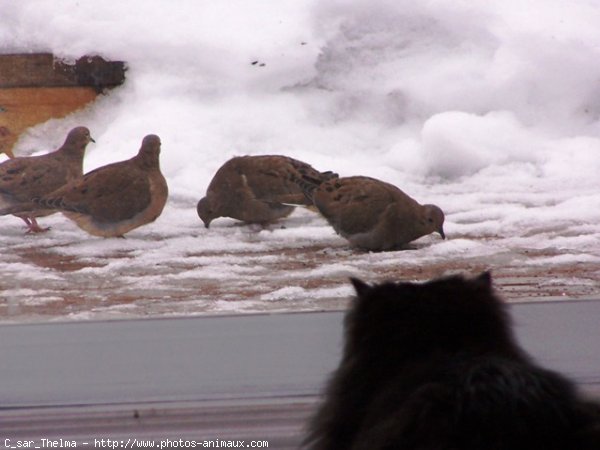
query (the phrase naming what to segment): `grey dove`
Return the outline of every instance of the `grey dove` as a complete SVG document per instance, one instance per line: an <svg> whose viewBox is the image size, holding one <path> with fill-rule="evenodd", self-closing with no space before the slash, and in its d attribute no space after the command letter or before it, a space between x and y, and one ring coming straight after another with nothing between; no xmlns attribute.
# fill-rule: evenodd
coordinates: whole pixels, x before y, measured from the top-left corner
<svg viewBox="0 0 600 450"><path fill-rule="evenodd" d="M82 229L92 235L104 237L122 237L125 233L156 220L162 212L168 198L168 187L165 179L160 170L159 159L161 144L160 138L155 135L147 135L143 140L138 154L130 159L100 167L86 174L82 177L45 196L35 199L38 204L51 209L59 210L67 217L72 220Z"/></svg>
<svg viewBox="0 0 600 450"><path fill-rule="evenodd" d="M331 172L319 172L307 163L289 157L278 155L263 155L259 156L241 156L230 159L219 168L209 185L205 196L197 203L197 212L207 229L214 218L228 217L248 223L255 223L265 225L287 216L295 209L291 204L312 205L311 200L306 197L301 186L305 183L318 186L322 182L338 175Z"/></svg>
<svg viewBox="0 0 600 450"><path fill-rule="evenodd" d="M410 242L436 231L445 239L443 227L444 215L441 209L434 205L421 205L394 185L372 178L361 176L355 176L329 180L317 186L313 186L308 195L312 197L314 204L338 234L345 238L355 247L375 251L400 249Z"/></svg>
<svg viewBox="0 0 600 450"><path fill-rule="evenodd" d="M90 131L85 127L76 127L69 132L63 145L55 151L44 155L25 157L19 157L7 160L0 164L0 215L13 214L22 219L26 224L30 234L49 230L39 226L35 218L50 215L56 211L41 207L31 202L32 198L41 196L59 188L68 182L80 178L83 174L83 159L87 144L94 141L90 135Z"/></svg>

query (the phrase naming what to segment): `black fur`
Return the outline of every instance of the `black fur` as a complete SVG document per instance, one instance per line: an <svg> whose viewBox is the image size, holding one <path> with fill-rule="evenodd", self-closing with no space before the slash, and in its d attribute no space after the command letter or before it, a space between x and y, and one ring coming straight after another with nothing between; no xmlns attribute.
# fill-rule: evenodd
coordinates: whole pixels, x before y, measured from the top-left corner
<svg viewBox="0 0 600 450"><path fill-rule="evenodd" d="M324 401L311 424L305 445L312 450L392 450L600 450L600 406L581 399L570 381L559 374L536 365L519 346L513 336L510 320L503 303L494 295L490 273L485 272L471 281L457 275L424 283L387 283L371 286L357 279L352 280L357 296L345 319L345 346L341 362L328 384Z"/></svg>

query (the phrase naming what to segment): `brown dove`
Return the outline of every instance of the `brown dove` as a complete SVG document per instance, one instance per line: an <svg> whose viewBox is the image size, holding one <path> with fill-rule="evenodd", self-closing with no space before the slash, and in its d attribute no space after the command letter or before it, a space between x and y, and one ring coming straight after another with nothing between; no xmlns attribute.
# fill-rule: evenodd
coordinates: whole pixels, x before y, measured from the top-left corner
<svg viewBox="0 0 600 450"><path fill-rule="evenodd" d="M76 127L70 131L63 145L56 151L43 155L27 157L19 157L7 160L0 164L0 215L13 214L26 222L29 232L40 232L49 230L39 226L35 218L53 214L53 209L42 208L31 202L32 198L41 196L57 189L66 183L83 176L83 159L86 146L90 141L94 142L87 127Z"/></svg>
<svg viewBox="0 0 600 450"><path fill-rule="evenodd" d="M143 140L141 147L137 155L128 160L110 164L93 170L82 177L45 196L34 200L40 205L60 211L84 230L92 235L106 237L121 237L129 231L154 221L162 212L168 196L168 189L166 181L160 170L159 157L161 142L157 135L146 135Z"/></svg>
<svg viewBox="0 0 600 450"><path fill-rule="evenodd" d="M287 216L295 209L293 205L312 205L311 200L306 197L301 186L304 182L317 186L323 181L338 176L331 172L319 172L308 164L289 157L278 155L263 155L259 156L246 156L234 157L220 167L209 184L206 195L197 203L197 212L207 229L212 220L219 217L229 217L248 223L256 223L265 225Z"/></svg>
<svg viewBox="0 0 600 450"><path fill-rule="evenodd" d="M5 126L0 126L0 154L2 153L6 154L8 158L14 158L14 155L8 143L11 140L12 134L9 129Z"/></svg>
<svg viewBox="0 0 600 450"><path fill-rule="evenodd" d="M418 238L436 231L445 239L443 228L444 215L441 209L434 205L422 205L391 184L372 178L361 176L355 176L329 180L316 187L310 194L316 207L338 233L349 241L355 247L376 251L397 249Z"/></svg>

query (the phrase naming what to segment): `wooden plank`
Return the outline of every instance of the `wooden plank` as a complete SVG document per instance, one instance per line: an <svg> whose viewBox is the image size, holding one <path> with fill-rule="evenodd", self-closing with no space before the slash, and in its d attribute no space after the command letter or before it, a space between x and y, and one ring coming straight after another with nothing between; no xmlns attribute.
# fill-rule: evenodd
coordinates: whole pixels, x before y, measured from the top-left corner
<svg viewBox="0 0 600 450"><path fill-rule="evenodd" d="M49 53L22 54L8 54L0 55L0 88L31 87L80 87L85 86L94 88L98 93L106 88L117 86L123 83L125 79L125 63L121 61L108 61L98 56L84 56L71 63L57 58Z"/></svg>
<svg viewBox="0 0 600 450"><path fill-rule="evenodd" d="M9 152L9 156L13 156L12 149L20 134L29 127L42 123L52 118L61 118L83 107L94 100L98 95L92 87L38 87L36 88L22 88L0 89L0 125L5 131L5 136L0 142L0 151Z"/></svg>
<svg viewBox="0 0 600 450"><path fill-rule="evenodd" d="M0 153L5 153L10 157L14 157L12 149L20 134L29 127L53 118L61 118L83 107L95 99L99 93L123 83L125 78L125 63L120 61L107 61L98 56L85 56L72 63L59 60L49 53L27 54L0 55Z"/></svg>
<svg viewBox="0 0 600 450"><path fill-rule="evenodd" d="M55 65L55 59L51 53L43 53L41 54L22 54L0 55L0 88L26 87L49 86L73 86L76 84L69 79L68 73L64 70L64 66Z"/></svg>

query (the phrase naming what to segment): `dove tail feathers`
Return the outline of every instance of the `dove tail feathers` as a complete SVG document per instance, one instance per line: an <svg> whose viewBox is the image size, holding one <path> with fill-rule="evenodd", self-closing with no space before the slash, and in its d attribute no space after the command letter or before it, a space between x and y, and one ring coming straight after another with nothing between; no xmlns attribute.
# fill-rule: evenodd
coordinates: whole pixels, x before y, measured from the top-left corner
<svg viewBox="0 0 600 450"><path fill-rule="evenodd" d="M42 197L36 197L31 200L39 207L60 211L65 211L78 213L83 214L89 214L89 209L85 206L87 205L66 203L63 197L50 197L46 198Z"/></svg>
<svg viewBox="0 0 600 450"><path fill-rule="evenodd" d="M55 209L59 207L60 203L57 199L49 198L48 199L40 197L33 197L31 201L37 205L43 207L47 207L51 209Z"/></svg>
<svg viewBox="0 0 600 450"><path fill-rule="evenodd" d="M299 186L305 196L312 205L313 201L313 196L314 192L322 183L331 179L338 178L339 176L338 174L331 171L324 172L320 172L318 177L312 176L303 172L300 177L294 177L293 181Z"/></svg>

